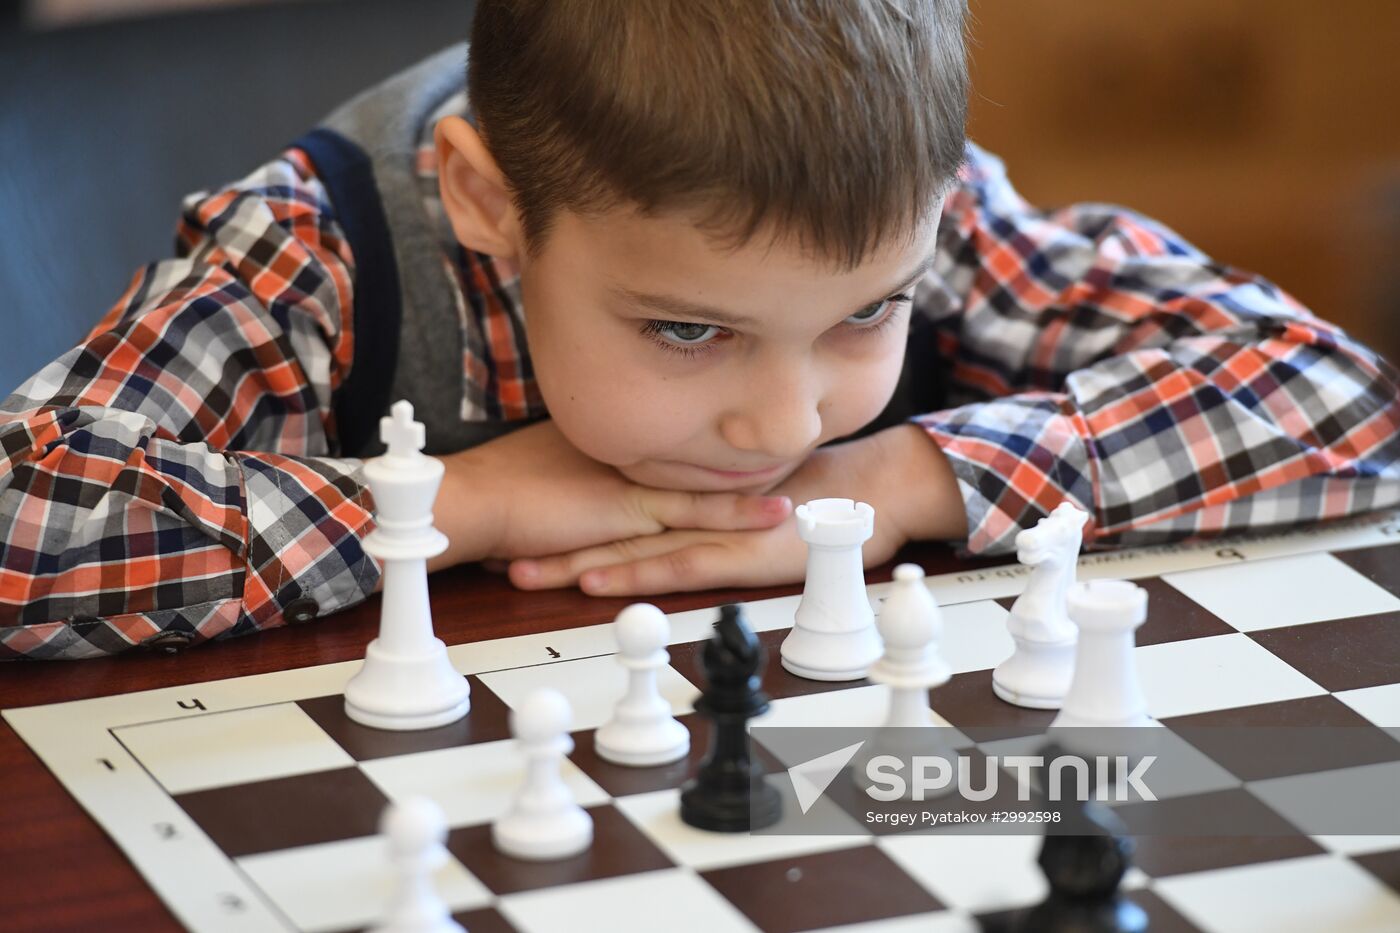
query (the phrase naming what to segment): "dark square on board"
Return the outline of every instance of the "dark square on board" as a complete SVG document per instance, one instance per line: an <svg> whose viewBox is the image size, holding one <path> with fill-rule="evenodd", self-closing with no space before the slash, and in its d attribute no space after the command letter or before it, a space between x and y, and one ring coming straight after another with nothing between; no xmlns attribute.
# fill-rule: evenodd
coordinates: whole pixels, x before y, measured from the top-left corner
<svg viewBox="0 0 1400 933"><path fill-rule="evenodd" d="M364 761L500 740L510 738L509 709L500 698L475 676L469 676L471 706L467 715L453 723L430 729L396 731L373 728L351 720L345 713L343 695L333 695L298 701L298 705L355 760Z"/></svg>
<svg viewBox="0 0 1400 933"><path fill-rule="evenodd" d="M672 861L619 811L609 804L586 808L593 820L593 842L582 853L569 858L540 861L517 859L499 852L491 840L491 823L481 824L450 830L446 844L449 851L497 896L518 892L675 867Z"/></svg>
<svg viewBox="0 0 1400 933"><path fill-rule="evenodd" d="M763 933L780 933L872 921L940 910L944 906L877 846L862 843L835 851L703 871L701 876L747 916Z"/></svg>
<svg viewBox="0 0 1400 933"><path fill-rule="evenodd" d="M388 802L383 793L358 768L350 767L178 794L173 798L228 856L235 857L373 835L377 834L380 817Z"/></svg>

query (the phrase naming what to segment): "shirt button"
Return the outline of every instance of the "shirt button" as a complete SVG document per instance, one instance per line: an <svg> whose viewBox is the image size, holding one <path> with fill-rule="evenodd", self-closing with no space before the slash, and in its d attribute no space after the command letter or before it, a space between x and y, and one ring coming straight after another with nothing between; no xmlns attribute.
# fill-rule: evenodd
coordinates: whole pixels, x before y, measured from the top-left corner
<svg viewBox="0 0 1400 933"><path fill-rule="evenodd" d="M158 652L173 654L190 644L193 640L193 636L185 632L173 631L166 631L150 637L141 642L142 647Z"/></svg>
<svg viewBox="0 0 1400 933"><path fill-rule="evenodd" d="M285 607L284 616L290 623L297 624L305 623L313 620L317 617L319 610L319 605L316 600L310 597L304 597L293 600Z"/></svg>

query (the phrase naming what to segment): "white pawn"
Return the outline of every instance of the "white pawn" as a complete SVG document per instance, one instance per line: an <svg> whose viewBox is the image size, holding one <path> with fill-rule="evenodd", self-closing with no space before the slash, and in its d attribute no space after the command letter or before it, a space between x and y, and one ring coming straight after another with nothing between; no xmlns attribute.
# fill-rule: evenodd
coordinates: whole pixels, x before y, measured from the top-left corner
<svg viewBox="0 0 1400 933"><path fill-rule="evenodd" d="M932 713L928 706L928 689L946 683L952 673L936 649L942 633L941 610L924 582L924 570L917 565L905 562L894 569L895 587L884 603L877 623L884 643L884 655L872 665L869 675L871 681L889 686L890 704L885 727L929 726Z"/></svg>
<svg viewBox="0 0 1400 933"><path fill-rule="evenodd" d="M664 614L653 604L637 603L624 608L615 621L615 631L619 649L617 660L629 673L627 691L616 707L613 717L595 732L595 748L599 756L616 764L638 767L655 766L684 758L690 750L689 731L671 715L671 706L657 690L657 671L668 663L669 655L665 647L669 636L669 624Z"/></svg>
<svg viewBox="0 0 1400 933"><path fill-rule="evenodd" d="M866 676L872 663L880 657L881 645L865 584L862 551L863 543L873 535L875 513L870 505L845 498L817 499L798 506L795 512L798 534L808 546L805 585L791 631L780 646L782 667L797 676L820 681L856 681Z"/></svg>
<svg viewBox="0 0 1400 933"><path fill-rule="evenodd" d="M1051 723L1051 728L1086 726L1109 728L1148 726L1155 722L1146 712L1146 702L1140 686L1135 659L1135 630L1145 621L1147 613L1147 592L1138 585L1122 580L1096 580L1074 586L1068 597L1069 615L1079 629L1073 680L1060 712Z"/></svg>
<svg viewBox="0 0 1400 933"><path fill-rule="evenodd" d="M374 928L373 933L465 933L464 928L451 919L448 908L432 886L432 875L449 858L443 844L447 833L445 814L436 803L426 797L414 797L388 807L381 818L380 831L387 838L397 878L397 887L385 922Z"/></svg>
<svg viewBox="0 0 1400 933"><path fill-rule="evenodd" d="M1015 644L1013 653L993 670L993 690L1002 700L1019 706L1040 709L1058 709L1064 699L1073 677L1077 632L1066 611L1066 594L1075 581L1083 527L1089 515L1066 501L1031 529L1022 530L1015 538L1020 562L1034 568L1027 587L1013 604L1006 624Z"/></svg>
<svg viewBox="0 0 1400 933"><path fill-rule="evenodd" d="M568 733L572 718L572 711L566 698L555 689L541 688L528 695L520 708L511 712L512 731L526 758L526 776L511 808L492 825L493 844L504 854L522 859L544 860L565 858L582 852L591 844L593 832L592 819L576 802L560 774L561 763L574 744Z"/></svg>

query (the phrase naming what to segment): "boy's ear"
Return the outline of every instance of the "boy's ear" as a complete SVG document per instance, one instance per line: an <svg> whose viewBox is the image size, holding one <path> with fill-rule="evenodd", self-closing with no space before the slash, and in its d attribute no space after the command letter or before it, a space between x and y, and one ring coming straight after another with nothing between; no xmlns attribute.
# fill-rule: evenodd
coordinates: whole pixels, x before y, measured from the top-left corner
<svg viewBox="0 0 1400 933"><path fill-rule="evenodd" d="M504 176L476 128L458 115L441 119L435 126L434 135L438 160L439 184L443 205L458 241L469 249L502 258L514 259L519 249L520 225Z"/></svg>

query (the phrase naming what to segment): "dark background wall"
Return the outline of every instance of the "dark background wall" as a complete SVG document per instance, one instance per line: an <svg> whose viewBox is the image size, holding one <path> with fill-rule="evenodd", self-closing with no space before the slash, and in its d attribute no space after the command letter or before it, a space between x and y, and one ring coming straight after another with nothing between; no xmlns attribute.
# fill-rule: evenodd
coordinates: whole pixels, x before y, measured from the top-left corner
<svg viewBox="0 0 1400 933"><path fill-rule="evenodd" d="M44 31L0 30L0 397L81 338L122 293L135 269L170 254L181 195L240 178L306 131L342 100L424 56L468 37L471 0L325 0L230 7Z"/></svg>
<svg viewBox="0 0 1400 933"><path fill-rule="evenodd" d="M1400 59L1392 48L1400 29L1400 4L1387 0L1174 0L1169 4L1092 0L973 0L974 72L971 130L975 138L1007 159L1013 181L1033 202L1048 206L1075 200L1116 200L1163 220L1218 258L1265 274L1394 358L1400 356ZM0 395L77 341L122 292L135 268L169 253L180 195L241 177L355 91L468 34L470 0L339 0L241 5L38 32L20 30L17 4L0 0Z"/></svg>

